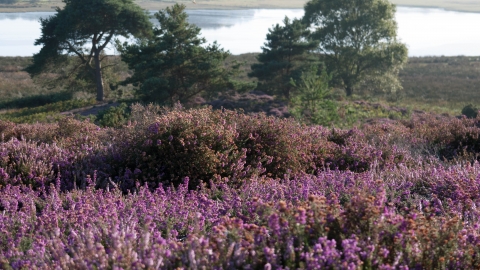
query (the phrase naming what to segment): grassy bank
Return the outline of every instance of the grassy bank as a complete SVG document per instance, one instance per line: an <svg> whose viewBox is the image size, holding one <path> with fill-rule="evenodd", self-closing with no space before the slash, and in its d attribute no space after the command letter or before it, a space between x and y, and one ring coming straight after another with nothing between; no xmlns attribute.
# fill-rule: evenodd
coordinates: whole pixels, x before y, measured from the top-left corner
<svg viewBox="0 0 480 270"><path fill-rule="evenodd" d="M150 10L155 10L162 9L175 3L181 3L186 4L188 9L227 9L278 8L302 8L307 1L303 0L233 0L229 1L213 0L198 0L195 5L192 1L187 0L183 1L166 1L162 0L156 1L144 1L140 0L136 2L143 8ZM470 12L480 12L480 2L463 0L456 1L440 0L424 0L420 1L412 0L393 0L392 2L399 6L425 7L444 8L442 9ZM62 6L61 1L43 1L33 4L29 1L21 1L17 4L13 5L0 5L0 12L23 12L46 11L53 11L55 6Z"/></svg>

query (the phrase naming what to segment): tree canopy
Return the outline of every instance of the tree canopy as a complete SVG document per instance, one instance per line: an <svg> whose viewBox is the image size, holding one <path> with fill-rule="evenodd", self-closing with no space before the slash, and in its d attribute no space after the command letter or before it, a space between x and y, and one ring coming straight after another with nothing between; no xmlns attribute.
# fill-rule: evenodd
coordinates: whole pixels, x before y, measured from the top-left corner
<svg viewBox="0 0 480 270"><path fill-rule="evenodd" d="M317 43L306 39L310 33L299 19L290 20L287 16L283 21L284 26L277 24L272 27L267 34L266 39L267 41L262 48L262 53L257 56L259 63L251 65L252 71L248 76L258 78L261 83L258 85L258 89L265 91L270 94L275 94L289 100L294 86L289 82L292 78L297 79L299 78L303 67L307 66L309 61L307 52L314 49Z"/></svg>
<svg viewBox="0 0 480 270"><path fill-rule="evenodd" d="M41 51L33 56L33 64L25 69L32 77L47 71L49 67L62 65L69 60L70 56L78 57L78 64L75 70L83 69L89 74L95 83L98 101L102 101L104 97L104 86L101 63L104 57L103 52L106 47L113 42L114 38L119 36L128 37L132 35L136 37L149 36L152 27L147 14L131 0L63 0L65 7L56 9L57 13L49 18L40 20L42 34L40 38L35 41L35 45L42 46Z"/></svg>
<svg viewBox="0 0 480 270"><path fill-rule="evenodd" d="M154 39L139 40L136 44L124 44L121 49L122 55L122 60L128 64L130 69L135 71L134 75L125 81L125 83L132 83L138 86L140 95L145 100L168 104L173 104L177 102L186 102L197 95L212 96L225 89L235 87L234 82L229 78L235 73L235 68L226 68L223 63L230 53L224 50L216 43L205 46L206 40L200 36L200 28L187 22L188 15L184 12L186 6L177 4L160 11L154 15L160 26L154 29Z"/></svg>
<svg viewBox="0 0 480 270"><path fill-rule="evenodd" d="M392 89L399 85L397 75L399 70L407 60L408 52L406 46L397 40L397 25L395 21L395 6L387 0L312 0L305 5L305 13L303 21L314 29L312 36L318 43L318 53L326 65L328 73L332 76L332 81L334 85L345 87L347 95L351 95L355 87L367 80L377 80L381 78L389 79Z"/></svg>

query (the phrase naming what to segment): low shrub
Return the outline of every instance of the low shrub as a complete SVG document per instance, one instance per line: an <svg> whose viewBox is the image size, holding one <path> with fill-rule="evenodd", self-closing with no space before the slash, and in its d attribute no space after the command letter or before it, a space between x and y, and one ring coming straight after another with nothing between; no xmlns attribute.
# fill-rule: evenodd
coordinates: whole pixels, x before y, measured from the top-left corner
<svg viewBox="0 0 480 270"><path fill-rule="evenodd" d="M476 118L478 114L478 109L474 107L470 104L471 105L468 105L463 108L461 113L468 118Z"/></svg>
<svg viewBox="0 0 480 270"><path fill-rule="evenodd" d="M15 108L29 108L43 106L47 105L47 104L65 101L72 99L73 94L69 92L59 92L57 93L47 94L28 96L20 98L13 99L8 101L4 101L0 102L0 108L4 108L8 109Z"/></svg>
<svg viewBox="0 0 480 270"><path fill-rule="evenodd" d="M130 115L129 109L126 103L122 103L118 106L113 106L107 109L102 111L97 114L96 121L100 126L105 127L116 127L116 128L120 127L126 123Z"/></svg>
<svg viewBox="0 0 480 270"><path fill-rule="evenodd" d="M16 124L0 120L0 130L5 144L12 138L46 144L54 143L66 151L71 151L65 162L76 166L60 169L65 184L61 189L69 189L86 179L88 174L93 179L93 171L97 171L95 180L98 187L107 187L111 182L121 186L123 191L135 190L136 181L141 185L147 183L153 189L159 186L179 185L184 177L189 177L190 189L197 189L202 182L219 181L227 177L230 185L239 186L252 177L267 177L277 179L291 178L303 174L314 174L327 170L353 171L358 173L402 166L416 168L427 162L431 164L439 164L447 160L454 162L459 159L473 161L480 150L478 139L479 129L478 119L459 119L443 116L415 116L412 120L400 122L396 121L369 123L360 128L344 130L302 125L291 119L282 119L260 114L250 115L228 110L166 108L133 105L130 118L124 125L115 129L99 127L87 120L81 121L66 117L54 124L40 125Z"/></svg>
<svg viewBox="0 0 480 270"><path fill-rule="evenodd" d="M240 184L243 180L253 176L264 176L277 178L304 173L314 174L320 170L329 169L360 171L367 171L375 160L382 157L376 149L360 138L364 135L357 129L351 130L352 139L340 144L329 141L330 131L320 126L304 126L291 119L281 119L261 114L251 115L225 110L213 110L206 108L188 110L176 109L163 112L153 119L135 121L110 136L116 138L111 141L112 154L107 157L114 169L108 173L126 188L133 188L135 181L146 182L153 188L160 184L177 186L185 176L190 178L190 188L195 189L203 181L228 177L231 184ZM132 112L133 117L138 114L136 108ZM141 121L149 121L148 125Z"/></svg>

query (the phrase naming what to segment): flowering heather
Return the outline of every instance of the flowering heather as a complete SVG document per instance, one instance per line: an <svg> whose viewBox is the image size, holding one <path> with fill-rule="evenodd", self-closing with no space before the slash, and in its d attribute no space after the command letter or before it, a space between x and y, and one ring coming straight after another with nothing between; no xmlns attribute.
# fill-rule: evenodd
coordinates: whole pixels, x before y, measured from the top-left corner
<svg viewBox="0 0 480 270"><path fill-rule="evenodd" d="M303 126L291 120L228 111L196 110L163 110L136 105L130 123L118 129L100 128L90 123L68 119L50 125L17 125L0 121L3 139L0 143L0 269L340 269L480 269L480 163L476 162L477 141L480 130L477 119L457 119L427 115L407 121L368 125L350 130L327 129L319 126Z"/></svg>

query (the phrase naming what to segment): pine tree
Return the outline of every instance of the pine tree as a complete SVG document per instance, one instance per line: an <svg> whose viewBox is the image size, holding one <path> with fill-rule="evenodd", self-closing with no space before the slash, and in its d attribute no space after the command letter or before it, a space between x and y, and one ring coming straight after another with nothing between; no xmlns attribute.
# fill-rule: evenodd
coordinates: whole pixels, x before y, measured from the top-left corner
<svg viewBox="0 0 480 270"><path fill-rule="evenodd" d="M176 4L154 14L160 26L154 29L154 39L140 41L136 44L126 45L121 48L122 58L135 73L124 83L132 83L138 86L140 95L144 100L173 105L178 102L184 103L193 97L200 95L211 97L224 90L235 88L235 84L230 78L239 67L235 66L230 69L224 68L224 61L231 54L218 46L216 42L207 46L203 46L206 42L205 38L200 37L200 28L187 22L188 15L184 12L185 5Z"/></svg>
<svg viewBox="0 0 480 270"><path fill-rule="evenodd" d="M43 73L48 73L51 67L61 67L70 62L71 56L78 58L78 67L74 70L84 70L95 84L97 92L97 100L101 102L104 98L104 87L102 62L105 58L103 51L108 45L113 43L114 39L119 36L128 37L132 35L136 37L146 36L150 35L151 25L148 16L142 9L131 0L63 0L66 6L62 9L57 8L57 13L49 18L41 19L42 35L34 44L42 46L41 51L33 56L33 64L25 69L33 77Z"/></svg>
<svg viewBox="0 0 480 270"><path fill-rule="evenodd" d="M269 32L266 37L267 41L262 48L262 53L257 56L259 63L251 65L252 71L248 76L257 78L260 82L257 88L268 93L282 97L288 100L291 99L292 91L295 87L289 82L292 78L295 80L299 78L303 68L311 65L312 58L306 53L315 48L317 44L307 39L309 32L301 21L296 19L290 20L287 16L283 21L283 26L276 24L273 28L269 29Z"/></svg>

